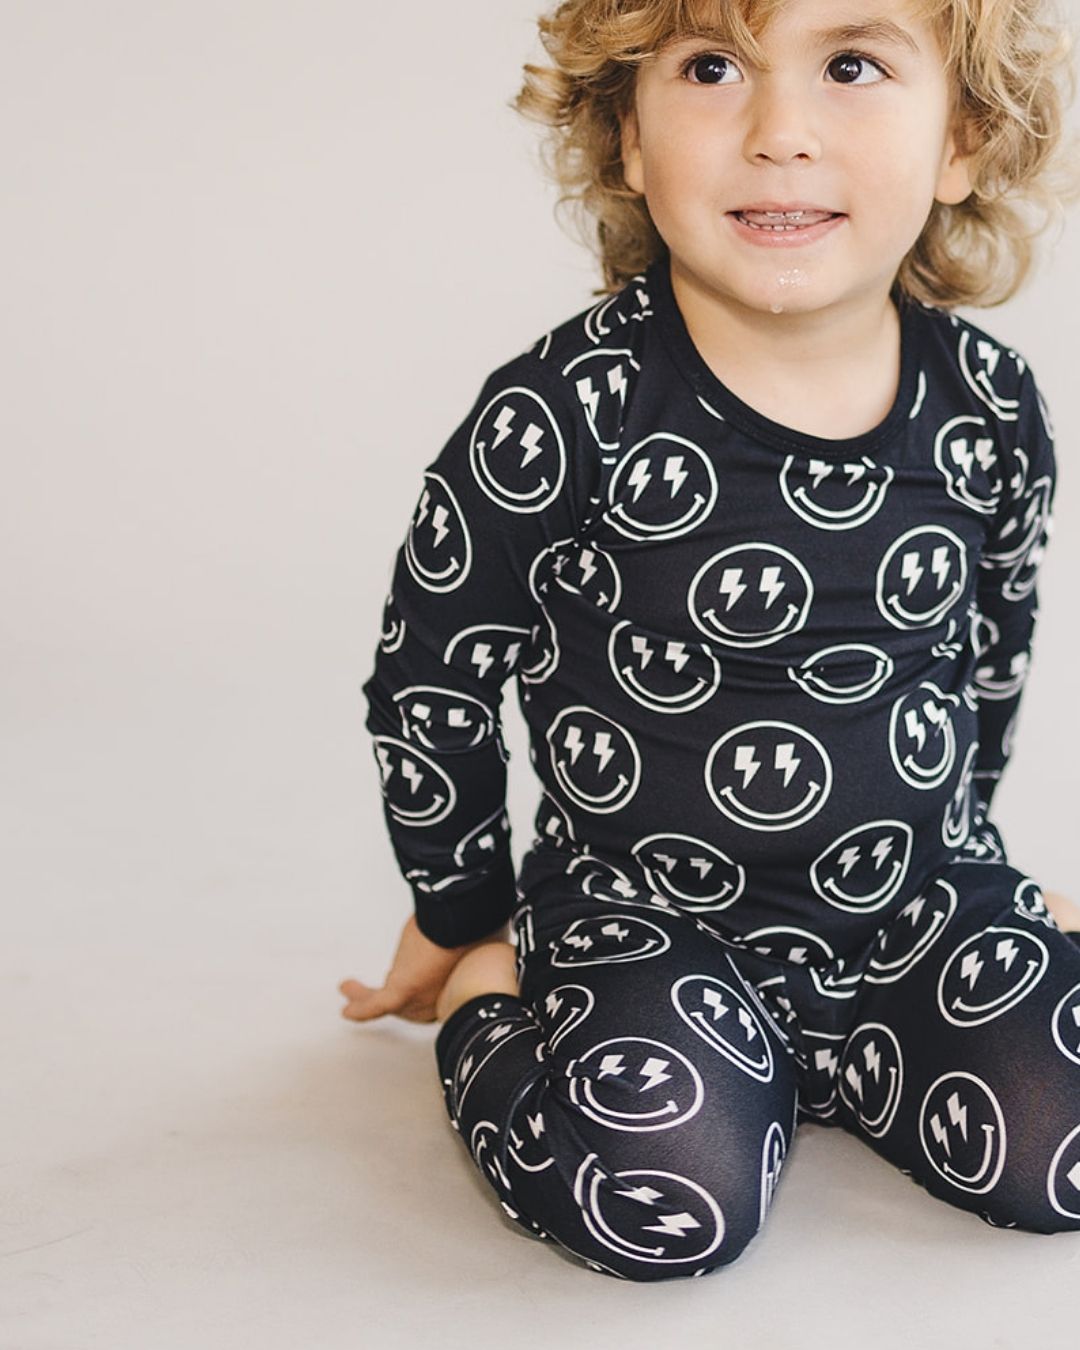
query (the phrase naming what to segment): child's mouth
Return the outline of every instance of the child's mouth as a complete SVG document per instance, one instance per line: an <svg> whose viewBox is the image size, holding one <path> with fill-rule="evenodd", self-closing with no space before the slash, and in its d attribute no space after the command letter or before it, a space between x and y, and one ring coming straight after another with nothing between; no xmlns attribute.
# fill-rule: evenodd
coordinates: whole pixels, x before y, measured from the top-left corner
<svg viewBox="0 0 1080 1350"><path fill-rule="evenodd" d="M814 241L833 231L847 216L843 213L831 213L823 217L818 213L808 222L802 222L794 215L766 220L761 213L753 213L754 219L749 219L740 210L727 213L744 239L768 246L787 246L800 245Z"/></svg>
<svg viewBox="0 0 1080 1350"><path fill-rule="evenodd" d="M751 228L776 231L783 230L806 229L830 219L834 219L842 213L830 213L822 217L821 213L815 213L813 219L806 221L799 220L800 212L785 216L778 212L773 220L766 220L763 213L753 213L753 219L741 211L730 212Z"/></svg>

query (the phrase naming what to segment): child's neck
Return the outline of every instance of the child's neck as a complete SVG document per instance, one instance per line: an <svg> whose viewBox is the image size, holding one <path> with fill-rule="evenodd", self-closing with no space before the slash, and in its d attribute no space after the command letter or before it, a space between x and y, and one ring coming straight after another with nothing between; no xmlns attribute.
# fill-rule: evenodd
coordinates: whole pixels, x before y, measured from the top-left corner
<svg viewBox="0 0 1080 1350"><path fill-rule="evenodd" d="M775 314L724 306L673 261L671 269L672 290L694 344L713 373L740 399L770 419L804 433L831 439L851 438L873 428L884 419L895 401L900 381L900 315L887 293L877 305L840 312Z"/></svg>

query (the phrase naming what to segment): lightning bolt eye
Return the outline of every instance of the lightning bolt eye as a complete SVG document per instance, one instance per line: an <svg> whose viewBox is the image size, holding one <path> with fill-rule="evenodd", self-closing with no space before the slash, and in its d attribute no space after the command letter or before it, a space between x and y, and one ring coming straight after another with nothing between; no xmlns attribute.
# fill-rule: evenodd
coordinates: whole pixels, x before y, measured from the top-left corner
<svg viewBox="0 0 1080 1350"><path fill-rule="evenodd" d="M784 771L784 785L786 788L802 760L794 756L795 746L793 742L778 744L775 749L774 768Z"/></svg>
<svg viewBox="0 0 1080 1350"><path fill-rule="evenodd" d="M682 454L666 457L663 473L664 480L671 483L671 497L674 498L677 494L688 476L687 472L681 468L685 458Z"/></svg>
<svg viewBox="0 0 1080 1350"><path fill-rule="evenodd" d="M634 634L631 639L631 648L639 658L640 668L644 671L652 657L654 653L648 638L643 635Z"/></svg>
<svg viewBox="0 0 1080 1350"><path fill-rule="evenodd" d="M718 595L727 597L726 610L730 610L732 606L747 589L746 584L740 582L743 570L741 567L724 567L718 586Z"/></svg>
<svg viewBox="0 0 1080 1350"><path fill-rule="evenodd" d="M755 746L751 744L743 744L736 748L734 759L734 769L743 774L742 788L746 788L757 772L760 767L760 761L755 758Z"/></svg>
<svg viewBox="0 0 1080 1350"><path fill-rule="evenodd" d="M983 469L988 470L997 464L996 446L992 438L982 437L976 439L974 446L975 458Z"/></svg>
<svg viewBox="0 0 1080 1350"><path fill-rule="evenodd" d="M492 449L497 448L509 434L515 415L514 409L509 404L504 404L499 410L494 420L495 427L497 434Z"/></svg>
<svg viewBox="0 0 1080 1350"><path fill-rule="evenodd" d="M893 848L894 841L890 836L885 836L877 841L870 852L874 859L878 870L885 862Z"/></svg>
<svg viewBox="0 0 1080 1350"><path fill-rule="evenodd" d="M920 564L918 550L912 550L904 553L902 558L900 572L901 578L908 583L907 594L911 594L925 570Z"/></svg>
<svg viewBox="0 0 1080 1350"><path fill-rule="evenodd" d="M543 429L537 424L531 423L521 437L519 443L525 452L519 464L519 468L523 469L531 460L542 453L542 447Z"/></svg>
<svg viewBox="0 0 1080 1350"><path fill-rule="evenodd" d="M589 417L594 421L600 396L599 391L596 390L590 377L584 376L576 381L576 389L581 403L587 410Z"/></svg>
<svg viewBox="0 0 1080 1350"><path fill-rule="evenodd" d="M665 658L673 667L678 674L690 659L683 642L671 640L667 642L665 650Z"/></svg>
<svg viewBox="0 0 1080 1350"><path fill-rule="evenodd" d="M949 550L947 545L942 545L934 548L932 552L931 569L937 580L939 589L944 589L947 577L950 569Z"/></svg>
<svg viewBox="0 0 1080 1350"><path fill-rule="evenodd" d="M470 660L472 664L476 666L479 676L483 678L494 662L491 645L485 642L479 641L473 644Z"/></svg>
<svg viewBox="0 0 1080 1350"><path fill-rule="evenodd" d="M954 437L950 444L950 451L953 461L961 470L964 477L968 479L971 475L973 460L973 452L966 436Z"/></svg>
<svg viewBox="0 0 1080 1350"><path fill-rule="evenodd" d="M618 394L620 402L624 401L627 387L627 376L622 363L620 362L608 369L608 377L609 393Z"/></svg>
<svg viewBox="0 0 1080 1350"><path fill-rule="evenodd" d="M817 489L821 482L833 472L833 464L816 457L809 460L807 466L807 474L812 480L813 489Z"/></svg>
<svg viewBox="0 0 1080 1350"><path fill-rule="evenodd" d="M435 508L432 518L432 526L435 537L434 547L438 547L443 541L449 532L449 528L445 523L449 515L447 507L440 505Z"/></svg>
<svg viewBox="0 0 1080 1350"><path fill-rule="evenodd" d="M581 729L575 724L571 724L568 728L563 742L564 748L569 751L572 765L576 762L584 743Z"/></svg>
<svg viewBox="0 0 1080 1350"><path fill-rule="evenodd" d="M606 731L599 731L594 734L594 742L593 749L598 761L599 772L602 773L615 752L610 746L611 738L611 733Z"/></svg>
<svg viewBox="0 0 1080 1350"><path fill-rule="evenodd" d="M763 567L759 584L761 592L767 596L765 608L769 609L787 584L780 580L780 567L776 565Z"/></svg>
<svg viewBox="0 0 1080 1350"><path fill-rule="evenodd" d="M916 709L910 708L904 712L905 728L910 739L916 743L917 751L921 752L926 742L926 729Z"/></svg>
<svg viewBox="0 0 1080 1350"><path fill-rule="evenodd" d="M652 476L649 471L649 463L643 459L638 459L633 466L627 477L627 481L634 489L633 502L636 502L650 481Z"/></svg>
<svg viewBox="0 0 1080 1350"><path fill-rule="evenodd" d="M988 374L992 376L996 369L1001 354L1000 349L983 339L979 339L976 344L976 349L979 357L985 364Z"/></svg>

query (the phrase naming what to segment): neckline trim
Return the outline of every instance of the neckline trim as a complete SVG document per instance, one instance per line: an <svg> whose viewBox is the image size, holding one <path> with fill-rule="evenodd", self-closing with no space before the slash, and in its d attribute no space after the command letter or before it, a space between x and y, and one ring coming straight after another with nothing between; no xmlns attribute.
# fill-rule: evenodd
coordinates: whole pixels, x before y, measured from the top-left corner
<svg viewBox="0 0 1080 1350"><path fill-rule="evenodd" d="M891 408L877 425L858 435L844 438L820 437L776 422L739 398L711 369L693 341L675 297L671 282L669 254L665 252L645 269L651 304L674 364L696 393L740 431L787 453L809 453L827 459L842 459L867 453L893 442L908 421L916 390L918 374L918 333L919 307L896 286L889 291L900 316L900 375L897 393Z"/></svg>

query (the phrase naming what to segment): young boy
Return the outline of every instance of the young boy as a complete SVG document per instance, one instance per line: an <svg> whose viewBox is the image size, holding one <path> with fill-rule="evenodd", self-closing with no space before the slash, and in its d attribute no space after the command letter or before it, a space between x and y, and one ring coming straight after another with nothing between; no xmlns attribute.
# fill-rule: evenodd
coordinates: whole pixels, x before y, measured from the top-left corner
<svg viewBox="0 0 1080 1350"><path fill-rule="evenodd" d="M716 4L568 0L540 25L557 68L539 72L519 105L565 130L561 173L599 216L609 292L495 371L429 470L395 566L374 673L364 686L391 840L416 902L382 991L345 980L346 1016L443 1019L435 1046L449 1117L513 1221L607 1274L640 1281L703 1274L735 1260L762 1226L799 1122L846 1128L932 1194L995 1225L1049 1232L1080 1230L1080 949L1049 912L1036 881L1010 864L989 807L1008 755L1032 648L1038 571L1049 535L1056 470L1050 415L1023 356L941 305L989 299L998 280L977 245L1022 259L1015 221L981 185L1005 164L1034 184L1046 155L1031 127L1061 128L1049 55L1028 123L1017 117L1015 49L1035 32L1034 5L948 0L923 8L848 0ZM543 795L519 876L511 866L499 706L514 673ZM972 62L966 42L979 25L1012 46Z"/></svg>

